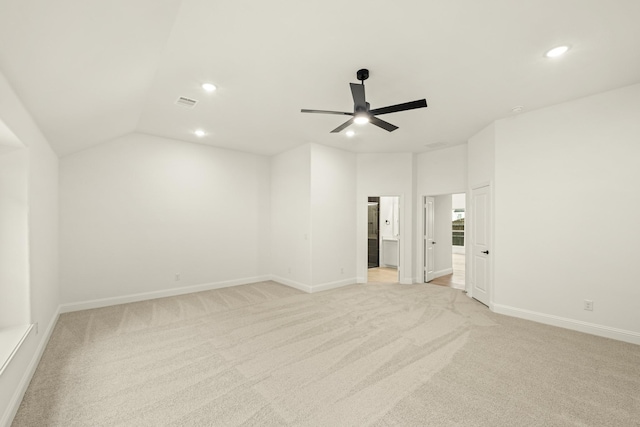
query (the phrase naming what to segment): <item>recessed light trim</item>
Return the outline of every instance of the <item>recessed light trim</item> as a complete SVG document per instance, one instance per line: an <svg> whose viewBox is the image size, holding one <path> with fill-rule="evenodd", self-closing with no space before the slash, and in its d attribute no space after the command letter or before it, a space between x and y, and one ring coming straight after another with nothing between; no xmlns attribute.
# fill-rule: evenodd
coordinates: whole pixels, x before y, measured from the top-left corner
<svg viewBox="0 0 640 427"><path fill-rule="evenodd" d="M209 93L210 93L214 92L217 88L214 84L210 83L203 83L202 85L202 89Z"/></svg>
<svg viewBox="0 0 640 427"><path fill-rule="evenodd" d="M561 56L565 54L570 48L570 46L566 45L561 45L563 46L558 46L553 48L546 52L544 56L548 58L556 58Z"/></svg>
<svg viewBox="0 0 640 427"><path fill-rule="evenodd" d="M352 130L350 130L346 132L346 136L349 137L353 137L355 134L356 133Z"/></svg>
<svg viewBox="0 0 640 427"><path fill-rule="evenodd" d="M198 129L194 131L194 134L198 137L203 137L207 134L206 133L205 131L201 129Z"/></svg>

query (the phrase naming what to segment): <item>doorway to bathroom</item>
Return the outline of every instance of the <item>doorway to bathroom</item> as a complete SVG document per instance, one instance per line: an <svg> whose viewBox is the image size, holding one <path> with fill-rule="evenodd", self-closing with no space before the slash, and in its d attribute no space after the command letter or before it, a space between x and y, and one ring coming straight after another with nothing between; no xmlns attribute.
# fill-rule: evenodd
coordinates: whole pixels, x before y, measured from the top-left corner
<svg viewBox="0 0 640 427"><path fill-rule="evenodd" d="M368 201L367 240L368 259L367 282L399 283L400 246L399 196L370 196Z"/></svg>

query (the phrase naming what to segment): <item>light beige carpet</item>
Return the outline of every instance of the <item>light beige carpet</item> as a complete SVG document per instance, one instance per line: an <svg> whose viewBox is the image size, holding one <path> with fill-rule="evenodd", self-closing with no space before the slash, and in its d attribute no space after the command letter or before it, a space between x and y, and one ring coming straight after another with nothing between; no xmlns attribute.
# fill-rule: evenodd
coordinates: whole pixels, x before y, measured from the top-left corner
<svg viewBox="0 0 640 427"><path fill-rule="evenodd" d="M368 426L640 426L640 347L495 314L457 290L430 285L366 284L308 295L272 282L237 287L61 315L45 353L15 419L13 426Z"/></svg>

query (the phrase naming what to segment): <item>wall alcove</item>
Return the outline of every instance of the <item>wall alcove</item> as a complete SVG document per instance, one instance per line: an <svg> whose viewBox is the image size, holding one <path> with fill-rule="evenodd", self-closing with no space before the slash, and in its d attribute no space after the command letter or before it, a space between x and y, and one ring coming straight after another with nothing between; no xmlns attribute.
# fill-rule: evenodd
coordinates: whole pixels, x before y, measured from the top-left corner
<svg viewBox="0 0 640 427"><path fill-rule="evenodd" d="M11 131L4 123L0 120L0 373L2 373L13 355L30 330L29 277L28 207L28 174L29 164L28 149Z"/></svg>

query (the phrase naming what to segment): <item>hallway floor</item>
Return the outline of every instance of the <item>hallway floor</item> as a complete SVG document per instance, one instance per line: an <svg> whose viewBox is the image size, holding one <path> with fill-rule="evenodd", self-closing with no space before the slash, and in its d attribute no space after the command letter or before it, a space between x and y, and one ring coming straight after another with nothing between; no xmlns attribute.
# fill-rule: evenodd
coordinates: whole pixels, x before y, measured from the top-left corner
<svg viewBox="0 0 640 427"><path fill-rule="evenodd" d="M382 267L377 267L375 268L369 268L367 271L367 282L390 283L398 283L398 271L396 268Z"/></svg>
<svg viewBox="0 0 640 427"><path fill-rule="evenodd" d="M431 281L428 283L432 284L451 287L457 289L465 289L465 254L452 254L452 263L453 273L448 275L442 276Z"/></svg>
<svg viewBox="0 0 640 427"><path fill-rule="evenodd" d="M429 282L431 284L465 290L465 254L452 254L452 265L453 273L448 275L442 276ZM367 273L367 282L388 283L398 283L398 272L396 268L380 267L368 268Z"/></svg>

